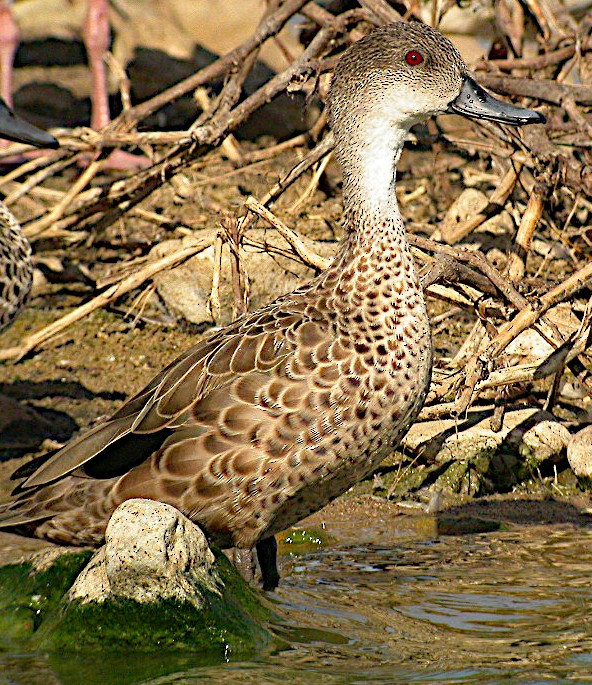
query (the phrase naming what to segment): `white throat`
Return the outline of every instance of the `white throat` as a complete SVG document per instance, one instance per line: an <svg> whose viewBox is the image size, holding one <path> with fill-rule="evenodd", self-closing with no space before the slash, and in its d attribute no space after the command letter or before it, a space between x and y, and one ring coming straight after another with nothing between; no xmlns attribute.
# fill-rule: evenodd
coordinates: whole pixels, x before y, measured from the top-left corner
<svg viewBox="0 0 592 685"><path fill-rule="evenodd" d="M344 201L347 209L353 209L377 218L381 217L392 218L399 215L395 189L396 179L396 166L400 157L407 132L407 127L397 126L385 118L372 121L367 120L359 122L354 135L350 137L346 145L340 146L336 152L341 163L344 176Z"/></svg>

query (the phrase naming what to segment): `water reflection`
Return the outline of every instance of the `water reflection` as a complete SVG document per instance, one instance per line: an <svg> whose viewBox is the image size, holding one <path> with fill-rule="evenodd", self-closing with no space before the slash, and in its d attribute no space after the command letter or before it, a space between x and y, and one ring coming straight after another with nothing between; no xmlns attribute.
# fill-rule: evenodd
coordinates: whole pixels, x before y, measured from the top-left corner
<svg viewBox="0 0 592 685"><path fill-rule="evenodd" d="M404 683L483 685L506 683L525 685L553 682L590 683L592 670L592 529L573 525L528 525L504 531L443 537L429 529L390 530L361 527L350 529L332 531L337 539L332 546L292 557L286 563L289 574L271 599L275 609L287 619L288 626L278 627L278 634L292 646L288 650L263 656L256 662L203 664L199 655L148 655L132 661L125 655L105 665L101 660L0 654L0 683L76 685L80 683L166 685L275 683L339 685Z"/></svg>

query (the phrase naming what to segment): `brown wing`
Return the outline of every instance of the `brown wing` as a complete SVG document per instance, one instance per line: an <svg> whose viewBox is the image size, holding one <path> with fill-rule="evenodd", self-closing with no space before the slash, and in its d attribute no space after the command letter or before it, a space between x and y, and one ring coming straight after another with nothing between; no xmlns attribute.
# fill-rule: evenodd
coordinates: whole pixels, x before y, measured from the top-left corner
<svg viewBox="0 0 592 685"><path fill-rule="evenodd" d="M265 373L285 360L294 350L295 331L303 322L300 315L292 310L284 312L278 302L274 305L249 315L197 345L176 360L164 370L145 388L128 402L109 420L96 426L67 445L42 465L17 488L18 493L48 484L76 471L85 465L97 477L113 476L114 457L109 454L109 448L128 439L131 449L116 449L117 470L120 474L140 463L156 449L159 440L165 440L173 429L186 421L189 410L215 389L224 387L234 379L252 372ZM141 436L155 436L147 439L142 441Z"/></svg>

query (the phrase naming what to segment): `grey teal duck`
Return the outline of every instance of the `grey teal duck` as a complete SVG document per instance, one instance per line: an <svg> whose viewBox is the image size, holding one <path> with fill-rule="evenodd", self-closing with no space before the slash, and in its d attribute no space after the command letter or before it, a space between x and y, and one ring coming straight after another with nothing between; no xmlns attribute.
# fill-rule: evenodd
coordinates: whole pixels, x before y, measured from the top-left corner
<svg viewBox="0 0 592 685"><path fill-rule="evenodd" d="M0 331L8 327L28 300L32 284L33 268L31 258L31 248L17 221L6 205L0 201ZM18 116L0 98L0 137L17 142L25 143L38 147L58 147L59 143L52 135L34 126Z"/></svg>
<svg viewBox="0 0 592 685"><path fill-rule="evenodd" d="M65 446L16 487L14 498L0 513L1 526L24 528L25 532L65 544L101 544L109 516L120 503L136 496L171 503L201 527L212 542L222 547L257 548L266 589L278 584L273 535L327 504L373 470L397 445L422 407L431 377L432 347L428 316L395 195L395 170L409 127L429 116L448 111L515 125L544 122L541 114L493 99L472 79L456 48L437 31L419 23L396 23L375 31L345 51L335 71L327 105L336 142L335 153L343 172L344 236L332 264L310 283L237 320L183 354L110 418Z"/></svg>

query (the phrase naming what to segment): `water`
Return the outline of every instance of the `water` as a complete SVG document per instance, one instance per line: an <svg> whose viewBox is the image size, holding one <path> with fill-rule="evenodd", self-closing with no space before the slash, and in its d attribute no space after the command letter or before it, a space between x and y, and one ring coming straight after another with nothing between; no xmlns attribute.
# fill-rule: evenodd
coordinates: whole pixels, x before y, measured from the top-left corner
<svg viewBox="0 0 592 685"><path fill-rule="evenodd" d="M129 684L165 685L277 683L339 685L374 684L485 685L503 683L530 685L549 683L592 683L592 526L538 524L515 526L510 530L460 535L439 535L434 527L406 518L356 520L331 527L332 545L284 557L284 581L270 599L275 610L287 620L275 630L289 647L250 662L235 662L230 652L225 663L203 663L199 654L182 655L158 654L108 659L20 654L0 654L0 683L19 685Z"/></svg>

